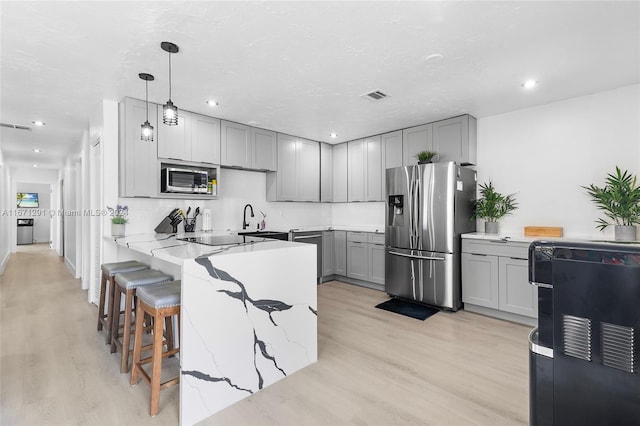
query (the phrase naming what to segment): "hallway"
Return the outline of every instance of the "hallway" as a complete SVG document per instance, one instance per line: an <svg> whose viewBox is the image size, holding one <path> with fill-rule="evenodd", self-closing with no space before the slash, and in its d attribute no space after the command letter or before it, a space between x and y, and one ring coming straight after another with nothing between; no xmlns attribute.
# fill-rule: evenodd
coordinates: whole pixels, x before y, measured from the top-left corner
<svg viewBox="0 0 640 426"><path fill-rule="evenodd" d="M18 253L12 254L0 282L0 424L5 425L139 425L174 425L178 423L178 387L169 388L161 393L161 411L155 419L148 416L148 387L143 383L136 387L128 385L129 375L120 375L117 355L111 355L104 341L104 334L96 332L96 307L86 301L87 293L80 289L80 281L72 277L61 258L45 244L20 247Z"/></svg>

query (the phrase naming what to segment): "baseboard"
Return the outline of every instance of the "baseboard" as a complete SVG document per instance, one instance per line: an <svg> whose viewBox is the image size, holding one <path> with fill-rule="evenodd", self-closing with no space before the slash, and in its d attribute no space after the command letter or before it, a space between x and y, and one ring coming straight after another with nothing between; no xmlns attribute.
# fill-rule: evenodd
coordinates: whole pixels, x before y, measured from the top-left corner
<svg viewBox="0 0 640 426"><path fill-rule="evenodd" d="M326 282L331 280L335 280L372 289L385 292L385 288L384 284L380 284L362 280L350 278L345 276L337 275L332 275L328 276L323 276L320 283Z"/></svg>
<svg viewBox="0 0 640 426"><path fill-rule="evenodd" d="M73 277L76 278L76 268L65 256L64 258L64 262L67 267L70 271Z"/></svg>
<svg viewBox="0 0 640 426"><path fill-rule="evenodd" d="M490 308L464 303L463 309L466 311L488 316L521 324L532 326L537 326L538 322L537 318L528 317L521 315L502 311Z"/></svg>

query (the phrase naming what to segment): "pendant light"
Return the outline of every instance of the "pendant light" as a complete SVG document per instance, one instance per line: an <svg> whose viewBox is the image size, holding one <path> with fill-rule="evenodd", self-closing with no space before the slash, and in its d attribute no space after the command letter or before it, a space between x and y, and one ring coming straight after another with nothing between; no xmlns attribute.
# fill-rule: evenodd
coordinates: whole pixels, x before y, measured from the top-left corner
<svg viewBox="0 0 640 426"><path fill-rule="evenodd" d="M154 81L154 76L150 74L144 73L140 73L139 78L145 81L146 91L145 97L146 109L146 120L141 126L141 140L148 142L153 142L154 138L153 129L155 129L151 125L148 120L149 116L148 111L148 81Z"/></svg>
<svg viewBox="0 0 640 426"><path fill-rule="evenodd" d="M161 48L165 51L169 53L169 99L166 104L163 105L163 123L170 126L177 125L178 123L178 109L173 103L171 99L171 54L179 52L179 48L176 44L169 42L161 42Z"/></svg>

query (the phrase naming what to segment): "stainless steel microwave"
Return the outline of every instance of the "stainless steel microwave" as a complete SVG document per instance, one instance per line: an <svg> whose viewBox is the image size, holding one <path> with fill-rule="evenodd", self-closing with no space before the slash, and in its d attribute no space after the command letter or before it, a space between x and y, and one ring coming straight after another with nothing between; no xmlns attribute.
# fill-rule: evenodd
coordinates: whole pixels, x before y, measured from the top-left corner
<svg viewBox="0 0 640 426"><path fill-rule="evenodd" d="M184 168L171 168L167 167L161 169L161 192L166 193L199 193L207 194L208 178L208 173L207 171Z"/></svg>

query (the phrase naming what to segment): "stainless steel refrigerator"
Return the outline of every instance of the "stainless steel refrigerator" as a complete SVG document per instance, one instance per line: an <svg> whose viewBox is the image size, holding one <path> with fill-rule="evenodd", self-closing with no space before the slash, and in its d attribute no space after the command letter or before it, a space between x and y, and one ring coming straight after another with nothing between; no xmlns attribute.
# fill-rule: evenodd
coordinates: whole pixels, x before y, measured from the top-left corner
<svg viewBox="0 0 640 426"><path fill-rule="evenodd" d="M386 169L386 219L385 291L390 295L456 311L461 306L460 255L460 234L475 231L475 223L472 219L473 207L476 191L476 174L474 170L460 166L453 162L443 162Z"/></svg>

